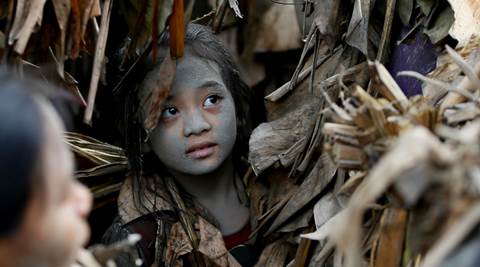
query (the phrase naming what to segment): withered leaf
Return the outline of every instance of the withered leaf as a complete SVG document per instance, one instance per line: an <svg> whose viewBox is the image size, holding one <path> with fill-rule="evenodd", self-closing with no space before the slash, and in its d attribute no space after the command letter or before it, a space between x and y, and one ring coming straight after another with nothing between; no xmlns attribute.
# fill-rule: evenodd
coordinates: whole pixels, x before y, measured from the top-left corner
<svg viewBox="0 0 480 267"><path fill-rule="evenodd" d="M333 177L337 169L327 153L322 154L317 162L308 176L300 186L297 191L289 200L278 216L273 222L266 234L268 235L294 215L298 211L310 202L314 198L326 187Z"/></svg>
<svg viewBox="0 0 480 267"><path fill-rule="evenodd" d="M152 131L157 125L159 119L162 112L162 106L170 91L171 85L175 78L176 64L174 60L168 54L165 59L161 64L156 82L151 90L151 95L149 99L149 106L144 122L144 128L148 131Z"/></svg>
<svg viewBox="0 0 480 267"><path fill-rule="evenodd" d="M243 18L243 17L240 11L239 6L238 0L228 0L228 3L231 9L233 9L233 10L235 14L238 18Z"/></svg>
<svg viewBox="0 0 480 267"><path fill-rule="evenodd" d="M201 217L199 217L198 223L198 227L200 235L200 242L198 247L198 251L204 255L217 266L224 266L233 267L240 266L237 261L233 258L229 257L229 253L225 247L222 235L220 231L208 222Z"/></svg>
<svg viewBox="0 0 480 267"><path fill-rule="evenodd" d="M431 28L424 30L424 32L429 38L432 43L436 44L446 38L449 34L449 32L455 20L453 11L450 6L446 6L442 11L436 18Z"/></svg>
<svg viewBox="0 0 480 267"><path fill-rule="evenodd" d="M379 238L377 242L377 246L375 250L375 254L371 261L374 267L384 267L382 266L400 267L402 262L404 242L407 220L407 214L406 210L393 208L389 208L383 211L380 224L380 231Z"/></svg>
<svg viewBox="0 0 480 267"><path fill-rule="evenodd" d="M439 266L443 261L468 235L478 224L480 220L480 205L477 203L472 207L451 227L445 232L441 238L429 252L425 257L422 266L425 267L430 267Z"/></svg>
<svg viewBox="0 0 480 267"><path fill-rule="evenodd" d="M282 161L284 165L292 162L284 158L293 159L296 155L302 151L307 142L305 137L308 132L314 125L318 108L318 101L312 100L305 103L298 109L283 117L271 122L260 124L253 132L250 138L249 143L250 152L249 153L249 160L255 173L258 175L278 161Z"/></svg>
<svg viewBox="0 0 480 267"><path fill-rule="evenodd" d="M46 0L33 0L31 1L21 1L17 4L17 8L13 27L11 33L10 32L9 44L13 44L15 41L14 50L19 54L23 54L31 35L34 30L36 25L40 25L42 20L43 14L43 10Z"/></svg>
<svg viewBox="0 0 480 267"><path fill-rule="evenodd" d="M98 85L98 82L100 77L101 71L104 66L105 62L105 52L109 29L111 11L113 0L105 0L103 7L103 12L101 20L100 30L96 46L93 66L92 75L90 82L87 104L84 116L84 123L90 124L91 122Z"/></svg>
<svg viewBox="0 0 480 267"><path fill-rule="evenodd" d="M183 56L184 50L185 27L184 14L183 0L174 1L172 12L169 18L170 43L170 51L171 57L175 59ZM156 58L155 53L156 55L156 47L154 47L154 58ZM154 36L158 33L154 32ZM153 28L156 29L156 27Z"/></svg>
<svg viewBox="0 0 480 267"><path fill-rule="evenodd" d="M317 230L321 227L329 220L334 216L343 208L340 202L336 196L330 192L329 192L318 201L315 205L313 210L315 223Z"/></svg>
<svg viewBox="0 0 480 267"><path fill-rule="evenodd" d="M177 259L181 256L191 252L193 248L192 244L190 243L187 235L180 222L176 222L178 223L173 224L170 231L167 242L166 247L167 249L165 253L165 260L168 266L175 266L174 263L179 260Z"/></svg>
<svg viewBox="0 0 480 267"><path fill-rule="evenodd" d="M0 19L4 19L8 14L8 1L2 1L0 4Z"/></svg>
<svg viewBox="0 0 480 267"><path fill-rule="evenodd" d="M346 40L348 44L360 50L364 55L368 56L368 48L367 50L368 42L368 33L370 13L371 8L370 5L370 0L356 0L353 11L352 18L349 25L347 33L347 38Z"/></svg>
<svg viewBox="0 0 480 267"><path fill-rule="evenodd" d="M59 44L56 45L56 48L57 70L60 76L64 78L64 69L65 47L65 43L67 27L68 22L71 9L71 0L52 0L58 24L60 29L60 37Z"/></svg>
<svg viewBox="0 0 480 267"><path fill-rule="evenodd" d="M288 252L288 244L283 240L279 240L277 241L272 243L267 246L263 251L258 261L255 266L256 267L271 266L285 266L285 263Z"/></svg>
<svg viewBox="0 0 480 267"><path fill-rule="evenodd" d="M61 31L65 31L66 30L66 26L68 21L71 7L71 3L70 0L52 0L58 24Z"/></svg>
<svg viewBox="0 0 480 267"><path fill-rule="evenodd" d="M434 7L436 0L416 0L417 4L420 8L423 14L428 16Z"/></svg>
<svg viewBox="0 0 480 267"><path fill-rule="evenodd" d="M76 33L81 35L82 36L84 35L86 30L88 21L92 18L92 13L94 5L99 5L98 0L75 0L76 3L79 9L79 15L78 13L79 19L79 33ZM99 14L94 14L97 15L101 15L101 11L99 9Z"/></svg>
<svg viewBox="0 0 480 267"><path fill-rule="evenodd" d="M410 21L412 14L414 6L415 1L413 0L399 0L397 3L397 10L400 18L403 24L404 25L408 25Z"/></svg>
<svg viewBox="0 0 480 267"><path fill-rule="evenodd" d="M454 0L456 1L449 0L450 5L453 10L455 17L454 23L449 32L451 36L459 42L457 46L463 46L468 43L473 36L480 36L480 1L464 0Z"/></svg>
<svg viewBox="0 0 480 267"><path fill-rule="evenodd" d="M340 16L340 7L343 1L339 0L322 0L315 3L322 8L315 8L314 13L314 22L320 32L320 34L326 37L332 41L334 41L331 39L336 37L340 34L338 30Z"/></svg>

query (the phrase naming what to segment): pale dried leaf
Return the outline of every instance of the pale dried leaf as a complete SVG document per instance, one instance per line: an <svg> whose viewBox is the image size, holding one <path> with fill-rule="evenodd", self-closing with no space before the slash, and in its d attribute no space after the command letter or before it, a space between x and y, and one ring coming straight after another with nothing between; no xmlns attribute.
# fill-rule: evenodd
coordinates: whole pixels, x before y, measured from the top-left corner
<svg viewBox="0 0 480 267"><path fill-rule="evenodd" d="M175 76L176 66L175 62L168 54L158 70L158 74L155 79L155 83L152 88L148 102L149 104L147 111L145 115L144 124L144 128L148 131L152 131L156 127L161 115L162 111L162 106L170 91L171 84L174 80Z"/></svg>
<svg viewBox="0 0 480 267"><path fill-rule="evenodd" d="M424 30L424 32L429 38L432 43L436 44L445 39L449 34L449 32L455 20L453 10L448 5L436 18L431 28Z"/></svg>
<svg viewBox="0 0 480 267"><path fill-rule="evenodd" d="M477 203L461 217L455 225L451 226L443 236L437 241L432 249L426 254L423 262L421 266L424 267L432 267L439 266L448 255L457 247L478 224L480 221L480 205Z"/></svg>
<svg viewBox="0 0 480 267"><path fill-rule="evenodd" d="M476 36L480 36L480 2L476 0L448 0L453 10L455 19L454 23L449 32L450 35L459 42L458 45L463 46L469 42L472 37Z"/></svg>
<svg viewBox="0 0 480 267"><path fill-rule="evenodd" d="M193 251L193 245L189 242L189 238L187 235L180 222L176 222L178 223L173 224L170 231L166 245L165 259L165 263L169 266L176 266L177 261L178 261L180 256L184 255Z"/></svg>
<svg viewBox="0 0 480 267"><path fill-rule="evenodd" d="M84 116L84 122L88 124L91 123L94 107L95 100L98 86L98 83L102 69L105 63L105 52L109 29L111 11L113 0L105 0L103 7L103 12L101 20L100 30L95 50L94 63L93 62L92 74L90 82L88 97L87 101L87 105Z"/></svg>
<svg viewBox="0 0 480 267"><path fill-rule="evenodd" d="M66 37L67 25L69 18L71 7L71 0L52 0L58 24L60 29L60 37L59 44L56 45L56 56L57 70L59 74L63 79L64 76L64 71L65 49L65 41Z"/></svg>
<svg viewBox="0 0 480 267"><path fill-rule="evenodd" d="M319 158L309 175L300 186L295 194L291 197L275 220L273 222L266 234L272 233L275 229L283 224L297 212L319 195L332 179L337 169L333 162L331 160L329 155L324 153Z"/></svg>
<svg viewBox="0 0 480 267"><path fill-rule="evenodd" d="M319 3L321 6L321 8L315 8L314 13L314 22L318 29L321 35L326 37L331 42L333 42L333 39L341 33L338 30L340 15L340 8L343 2L339 0L323 0Z"/></svg>
<svg viewBox="0 0 480 267"><path fill-rule="evenodd" d="M324 224L339 212L342 208L342 206L335 195L329 192L318 201L315 205L313 210L315 223L317 229L321 228Z"/></svg>
<svg viewBox="0 0 480 267"><path fill-rule="evenodd" d="M348 215L345 209L339 212L326 222L319 228L314 232L306 234L302 234L301 237L304 238L321 241L326 239L326 238L330 237L333 232L333 231L337 226L339 222L343 222L347 219Z"/></svg>
<svg viewBox="0 0 480 267"><path fill-rule="evenodd" d="M34 30L36 25L40 25L43 17L43 10L46 0L34 0L26 2L28 3L22 8L24 1L20 1L20 5L17 8L13 29L10 35L9 44L13 44L15 41L14 50L19 54L23 54L30 38L30 37ZM28 10L24 10L23 8L28 8Z"/></svg>
<svg viewBox="0 0 480 267"><path fill-rule="evenodd" d="M368 56L368 32L371 6L370 0L355 0L352 17L348 29L346 43L358 49L366 56Z"/></svg>
<svg viewBox="0 0 480 267"><path fill-rule="evenodd" d="M249 161L255 173L258 175L278 161L283 160L283 163L290 163L291 161L284 158L292 159L303 150L303 147L307 144L305 137L314 125L318 108L318 102L314 100L302 104L299 109L294 111L279 119L268 123L262 123L253 131L249 141Z"/></svg>
<svg viewBox="0 0 480 267"><path fill-rule="evenodd" d="M281 240L272 243L267 246L263 251L260 257L255 266L255 267L274 266L283 266L285 265L286 257L288 253L288 245L285 241Z"/></svg>
<svg viewBox="0 0 480 267"><path fill-rule="evenodd" d="M397 10L400 18L403 24L404 25L408 25L410 21L413 12L414 6L414 5L416 1L412 0L399 0L397 4Z"/></svg>
<svg viewBox="0 0 480 267"><path fill-rule="evenodd" d="M338 253L346 256L346 266L355 266L355 262L361 262L361 249L360 245L362 232L361 223L363 214L370 204L386 191L393 182L397 181L401 174L411 169L420 162L424 161L433 160L437 162L450 162L454 161L448 149L442 146L436 137L423 127L416 127L402 134L390 151L384 155L354 193L346 209L347 213L343 220L337 223L334 233L330 233L337 243Z"/></svg>
<svg viewBox="0 0 480 267"><path fill-rule="evenodd" d="M241 14L238 4L238 0L228 0L229 5L232 10L233 8L233 10L235 14L238 18L243 18L242 14Z"/></svg>

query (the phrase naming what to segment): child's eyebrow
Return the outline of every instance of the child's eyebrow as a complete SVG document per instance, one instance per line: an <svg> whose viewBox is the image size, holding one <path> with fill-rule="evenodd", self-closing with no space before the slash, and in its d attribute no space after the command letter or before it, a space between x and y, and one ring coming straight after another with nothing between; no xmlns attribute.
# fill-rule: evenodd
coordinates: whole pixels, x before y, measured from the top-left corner
<svg viewBox="0 0 480 267"><path fill-rule="evenodd" d="M214 88L212 89L222 90L222 89L226 90L225 85L217 81L211 80L207 80L198 87L197 89L201 90L210 89ZM175 94L169 94L166 99L166 101L172 100L175 96Z"/></svg>
<svg viewBox="0 0 480 267"><path fill-rule="evenodd" d="M226 87L222 84L216 81L210 80L211 81L207 81L200 86L199 87L200 89L209 88L222 88Z"/></svg>

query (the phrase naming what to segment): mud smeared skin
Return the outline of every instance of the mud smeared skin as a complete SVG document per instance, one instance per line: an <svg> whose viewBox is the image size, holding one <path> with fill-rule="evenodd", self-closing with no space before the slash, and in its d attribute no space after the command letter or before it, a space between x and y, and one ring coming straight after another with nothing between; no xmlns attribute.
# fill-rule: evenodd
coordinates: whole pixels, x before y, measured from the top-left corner
<svg viewBox="0 0 480 267"><path fill-rule="evenodd" d="M248 209L239 201L235 187L233 164L231 154L235 144L237 131L235 105L232 97L223 80L218 66L212 62L194 55L187 47L185 56L178 61L175 77L160 120L150 137L149 146L168 170L183 187L208 209L219 222L221 231L225 236L241 229L248 220Z"/></svg>

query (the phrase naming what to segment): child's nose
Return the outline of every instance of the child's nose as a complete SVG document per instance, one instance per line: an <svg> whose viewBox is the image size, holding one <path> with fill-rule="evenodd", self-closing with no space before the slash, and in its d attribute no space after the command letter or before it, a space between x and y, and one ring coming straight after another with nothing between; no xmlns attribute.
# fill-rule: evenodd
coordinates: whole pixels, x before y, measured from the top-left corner
<svg viewBox="0 0 480 267"><path fill-rule="evenodd" d="M210 124L205 118L201 111L197 110L193 110L185 115L184 122L184 136L187 137L193 134L194 135L198 135L205 131L207 131L211 129L211 125Z"/></svg>
<svg viewBox="0 0 480 267"><path fill-rule="evenodd" d="M84 185L77 182L73 185L73 199L76 210L81 217L86 218L90 212L92 207L93 198L91 193Z"/></svg>

